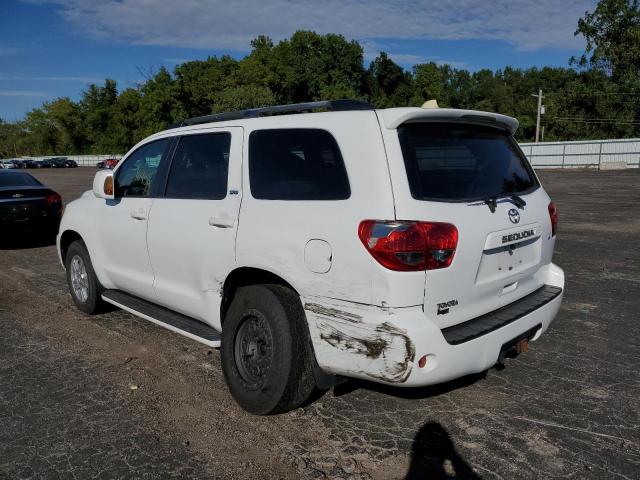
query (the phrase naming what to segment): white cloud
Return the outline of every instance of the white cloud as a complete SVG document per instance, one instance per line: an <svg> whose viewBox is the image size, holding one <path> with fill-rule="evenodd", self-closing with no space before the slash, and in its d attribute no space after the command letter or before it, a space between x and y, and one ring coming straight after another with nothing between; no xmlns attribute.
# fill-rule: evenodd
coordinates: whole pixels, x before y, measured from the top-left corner
<svg viewBox="0 0 640 480"><path fill-rule="evenodd" d="M594 7L594 0L539 0L535 3L528 0L459 0L452 2L433 0L325 0L237 0L233 1L199 0L165 1L159 0L50 0L59 5L64 18L93 37L109 41L120 40L136 44L248 51L250 40L260 34L270 35L275 41L286 37L299 29L308 29L323 33L341 33L348 38L365 39L392 39L497 40L506 42L521 50L532 50L544 48L578 48L582 41L572 36L579 17Z"/></svg>
<svg viewBox="0 0 640 480"><path fill-rule="evenodd" d="M467 62L445 59L439 56L429 56L403 52L394 52L394 50L400 46L395 42L384 43L377 41L365 40L360 43L363 47L365 64L371 62L383 51L396 63L403 66L408 67L418 64L433 62L439 65L449 65L455 68L468 68L469 64Z"/></svg>
<svg viewBox="0 0 640 480"><path fill-rule="evenodd" d="M39 91L35 91L13 90L0 90L0 96L11 97L47 97L51 95L47 92Z"/></svg>

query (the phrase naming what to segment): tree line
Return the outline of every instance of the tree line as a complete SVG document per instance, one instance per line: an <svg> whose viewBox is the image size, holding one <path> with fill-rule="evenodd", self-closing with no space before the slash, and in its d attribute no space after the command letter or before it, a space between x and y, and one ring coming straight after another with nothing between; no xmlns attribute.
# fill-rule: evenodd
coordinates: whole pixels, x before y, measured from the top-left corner
<svg viewBox="0 0 640 480"><path fill-rule="evenodd" d="M509 67L495 71L485 69L474 72L432 62L419 64L407 71L382 52L365 68L362 45L335 34L322 35L309 31L300 31L277 43L262 35L252 41L250 54L239 60L226 55L178 64L172 72L163 67L134 88L119 90L115 80L106 79L102 85L89 85L77 102L66 97L56 99L28 112L22 120L15 122L0 121L0 156L99 153L123 153L141 139L185 118L232 110L324 99L352 98L368 100L377 107L418 106L428 99L436 99L441 107L464 108L498 112L518 118L521 126L517 134L518 141L531 141L535 134L537 103L532 94L544 90L546 112L543 119L545 141L636 137L640 136L640 9L637 0L601 0L593 12L588 12L579 20L576 32L586 38L586 52L579 58L572 58L566 68L552 67L521 69Z"/></svg>

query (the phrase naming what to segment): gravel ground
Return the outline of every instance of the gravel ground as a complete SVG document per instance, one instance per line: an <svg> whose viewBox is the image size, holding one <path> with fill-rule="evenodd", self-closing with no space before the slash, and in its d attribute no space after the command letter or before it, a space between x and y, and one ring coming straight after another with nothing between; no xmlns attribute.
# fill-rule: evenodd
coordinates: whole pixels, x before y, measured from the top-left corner
<svg viewBox="0 0 640 480"><path fill-rule="evenodd" d="M401 389L354 381L343 384L305 408L283 415L265 418L248 415L233 402L224 383L217 352L118 310L93 317L84 316L73 306L53 245L12 243L0 249L0 478L351 478L640 478L640 335L637 324L640 307L640 171L599 171L541 172L542 181L560 210L560 227L555 260L567 273L565 300L557 320L528 353L508 362L504 369L429 388ZM90 187L94 169L88 167L69 170L37 170L33 173L69 201Z"/></svg>

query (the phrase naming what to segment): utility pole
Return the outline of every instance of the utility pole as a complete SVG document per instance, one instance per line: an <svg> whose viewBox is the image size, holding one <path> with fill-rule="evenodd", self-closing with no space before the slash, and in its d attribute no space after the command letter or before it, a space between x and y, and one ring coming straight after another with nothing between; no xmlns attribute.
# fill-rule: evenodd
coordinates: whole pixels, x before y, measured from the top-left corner
<svg viewBox="0 0 640 480"><path fill-rule="evenodd" d="M542 105L542 100L544 97L540 88L539 92L536 96L536 94L532 94L533 97L538 97L537 116L536 130L535 139L535 143L539 142L540 126L541 115L543 106Z"/></svg>

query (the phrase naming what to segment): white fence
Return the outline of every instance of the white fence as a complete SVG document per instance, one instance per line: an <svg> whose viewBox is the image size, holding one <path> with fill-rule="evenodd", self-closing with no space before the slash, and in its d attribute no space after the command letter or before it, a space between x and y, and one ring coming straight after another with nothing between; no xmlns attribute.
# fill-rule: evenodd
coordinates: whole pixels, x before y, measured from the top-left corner
<svg viewBox="0 0 640 480"><path fill-rule="evenodd" d="M640 139L621 139L617 140L602 140L555 142L525 143L520 145L524 153L535 168L565 168L578 167L603 169L614 168L638 168L640 164ZM81 166L91 166L95 167L98 162L110 158L121 158L123 154L114 154L112 155L69 155L65 158L73 159ZM56 158L51 156L41 156L37 157L21 157L37 160L48 158Z"/></svg>
<svg viewBox="0 0 640 480"><path fill-rule="evenodd" d="M622 139L618 140L602 140L555 142L525 143L520 145L524 153L535 168L563 168L578 167L604 169L619 168L638 168L640 164L640 139Z"/></svg>

